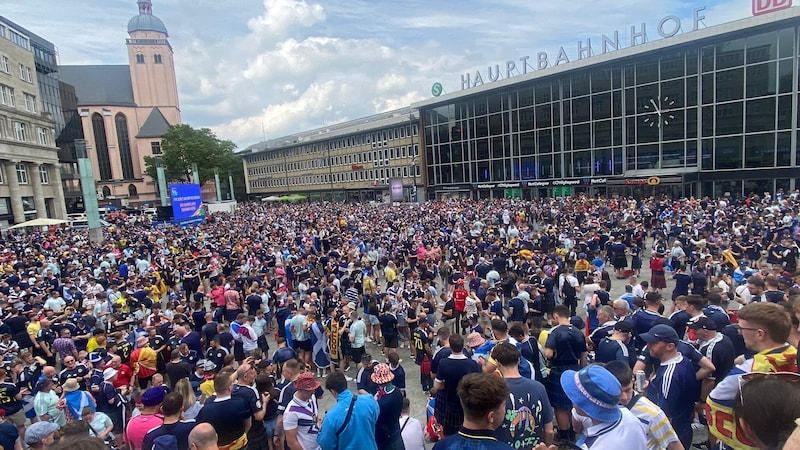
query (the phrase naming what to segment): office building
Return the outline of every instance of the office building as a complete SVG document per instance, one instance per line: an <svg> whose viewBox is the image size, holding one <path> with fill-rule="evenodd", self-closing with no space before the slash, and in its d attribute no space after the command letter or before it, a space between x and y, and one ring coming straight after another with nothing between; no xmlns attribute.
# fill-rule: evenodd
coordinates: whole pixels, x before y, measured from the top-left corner
<svg viewBox="0 0 800 450"><path fill-rule="evenodd" d="M40 45L41 39L33 40L25 30L7 19L0 17L0 227L36 218L66 218L58 157L58 149L55 144L54 114L60 107L51 103L53 99L46 90L48 100L43 102L40 86L48 87L52 85L51 79L40 83L40 67L47 58ZM48 71L47 67L42 66L41 71Z"/></svg>
<svg viewBox="0 0 800 450"><path fill-rule="evenodd" d="M239 153L243 160L248 195L252 198L263 198L292 194L307 195L310 200L357 201L412 201L416 198L424 200L418 129L418 115L413 108L405 108L254 144Z"/></svg>

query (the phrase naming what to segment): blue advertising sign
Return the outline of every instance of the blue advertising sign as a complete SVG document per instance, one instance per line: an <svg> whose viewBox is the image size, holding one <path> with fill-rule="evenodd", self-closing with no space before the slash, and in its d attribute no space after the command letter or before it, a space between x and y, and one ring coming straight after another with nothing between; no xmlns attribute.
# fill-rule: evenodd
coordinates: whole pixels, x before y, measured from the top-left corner
<svg viewBox="0 0 800 450"><path fill-rule="evenodd" d="M170 196L175 220L179 220L192 217L198 217L204 214L203 204L200 185L194 184L170 184Z"/></svg>

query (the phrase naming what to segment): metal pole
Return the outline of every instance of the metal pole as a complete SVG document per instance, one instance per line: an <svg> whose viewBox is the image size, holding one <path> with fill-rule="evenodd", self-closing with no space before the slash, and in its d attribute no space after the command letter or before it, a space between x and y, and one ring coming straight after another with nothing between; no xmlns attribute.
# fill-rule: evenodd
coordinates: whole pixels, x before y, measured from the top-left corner
<svg viewBox="0 0 800 450"><path fill-rule="evenodd" d="M331 148L330 150L331 145L332 144L328 143L327 147L329 175L330 186L331 196L331 201L334 201L334 185L332 167Z"/></svg>
<svg viewBox="0 0 800 450"><path fill-rule="evenodd" d="M411 168L413 176L413 183L411 191L411 202L416 203L417 201L417 190L416 167L416 156L414 152L413 123L414 117L413 113L409 113L409 120L410 126L409 131L409 135L411 139L411 144L410 151L412 164Z"/></svg>
<svg viewBox="0 0 800 450"><path fill-rule="evenodd" d="M161 159L157 157L156 162L157 179L159 190L160 196L161 206L170 206L170 197L167 190L167 186L165 172Z"/></svg>
<svg viewBox="0 0 800 450"><path fill-rule="evenodd" d="M194 184L198 184L199 186L200 182L199 171L197 163L193 163L192 166L192 170L193 180Z"/></svg>
<svg viewBox="0 0 800 450"><path fill-rule="evenodd" d="M230 196L230 200L233 201L235 200L234 188L234 184L232 174L229 170L228 175L229 186Z"/></svg>

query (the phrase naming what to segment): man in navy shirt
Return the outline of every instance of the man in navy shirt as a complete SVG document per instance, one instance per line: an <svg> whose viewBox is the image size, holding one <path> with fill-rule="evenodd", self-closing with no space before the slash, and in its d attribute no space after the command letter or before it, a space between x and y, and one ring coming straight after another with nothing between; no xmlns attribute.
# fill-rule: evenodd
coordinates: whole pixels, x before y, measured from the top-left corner
<svg viewBox="0 0 800 450"><path fill-rule="evenodd" d="M702 382L702 399L706 396L716 384L726 376L734 366L734 362L737 355L735 347L731 339L727 336L717 331L717 325L713 319L706 317L701 317L696 321L689 325L699 339L700 353L712 361L715 368L714 372Z"/></svg>
<svg viewBox="0 0 800 450"><path fill-rule="evenodd" d="M641 335L642 340L647 343L650 355L662 362L656 369L654 378L650 382L645 395L665 412L685 449L691 447L693 435L691 425L694 406L699 397L699 384L695 377L695 371L691 362L680 354L677 348L679 338L676 331L669 325L660 324L654 326L650 331Z"/></svg>
<svg viewBox="0 0 800 450"><path fill-rule="evenodd" d="M437 402L443 401L447 408L437 408L437 420L443 426L445 435L449 436L457 432L464 418L463 411L457 392L459 381L468 374L482 372L477 362L467 357L462 353L464 348L464 338L458 334L454 334L449 337L450 355L441 361L437 370L432 394L442 390L444 395L437 395Z"/></svg>
<svg viewBox="0 0 800 450"><path fill-rule="evenodd" d="M465 376L458 385L457 393L464 411L464 419L462 425L457 434L445 438L434 445L433 450L456 450L468 448L486 450L513 450L511 446L497 440L494 435L495 430L503 423L506 411L506 399L509 395L509 391L504 380L494 374L475 373Z"/></svg>

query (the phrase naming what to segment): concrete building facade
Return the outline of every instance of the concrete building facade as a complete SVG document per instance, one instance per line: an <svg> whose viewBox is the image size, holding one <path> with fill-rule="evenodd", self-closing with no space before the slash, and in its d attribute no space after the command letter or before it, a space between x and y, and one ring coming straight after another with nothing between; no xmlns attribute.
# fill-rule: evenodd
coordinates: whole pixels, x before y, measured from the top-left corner
<svg viewBox="0 0 800 450"><path fill-rule="evenodd" d="M55 144L55 131L51 108L45 108L40 93L37 66L34 56L35 49L26 31L0 16L0 228L35 218L66 218L66 213L57 148Z"/></svg>

